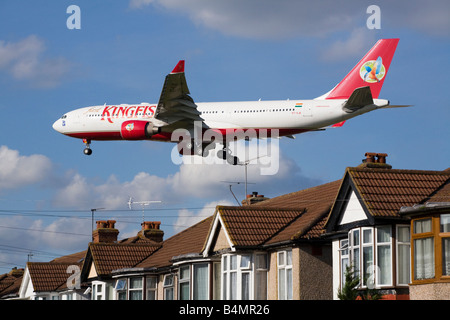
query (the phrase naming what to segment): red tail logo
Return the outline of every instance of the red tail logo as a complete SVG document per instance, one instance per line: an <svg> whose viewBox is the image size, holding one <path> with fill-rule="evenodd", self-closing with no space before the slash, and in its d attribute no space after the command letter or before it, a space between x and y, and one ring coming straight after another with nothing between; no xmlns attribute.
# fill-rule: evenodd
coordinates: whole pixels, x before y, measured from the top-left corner
<svg viewBox="0 0 450 320"><path fill-rule="evenodd" d="M327 95L326 99L347 99L355 89L369 85L370 86L373 98L378 98L380 92L394 54L398 43L400 39L380 39L374 46L333 90Z"/></svg>

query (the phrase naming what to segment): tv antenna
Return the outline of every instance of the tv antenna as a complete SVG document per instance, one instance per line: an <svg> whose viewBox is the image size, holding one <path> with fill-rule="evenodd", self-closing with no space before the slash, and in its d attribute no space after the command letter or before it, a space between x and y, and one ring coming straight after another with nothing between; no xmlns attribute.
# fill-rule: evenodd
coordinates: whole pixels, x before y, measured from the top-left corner
<svg viewBox="0 0 450 320"><path fill-rule="evenodd" d="M235 184L239 184L246 183L246 182L236 181L237 182L231 181L220 181L226 183L230 184L229 185L229 188L231 193L235 199L238 204L239 205L241 206L242 205L237 198L232 190L232 185ZM254 183L253 183L247 182L248 184L256 184Z"/></svg>
<svg viewBox="0 0 450 320"><path fill-rule="evenodd" d="M91 210L91 225L92 233L91 231L92 236L92 240L93 242L93 238L94 236L93 237L94 225L94 215L95 211L102 210L106 209L104 208L94 208L92 209Z"/></svg>
<svg viewBox="0 0 450 320"><path fill-rule="evenodd" d="M144 210L145 206L148 206L153 203L161 203L162 201L155 200L147 201L133 201L133 197L130 197L128 203L129 209L132 210L132 206L133 204L137 204L141 205L142 209L142 222L146 221L145 220L144 215Z"/></svg>
<svg viewBox="0 0 450 320"><path fill-rule="evenodd" d="M244 199L246 200L248 198L246 198L248 193L247 192L247 186L249 183L247 182L248 178L248 168L247 168L249 163L253 160L259 159L260 158L265 157L268 155L263 155L250 159L246 160L242 162L237 163L237 164L245 167L245 195Z"/></svg>

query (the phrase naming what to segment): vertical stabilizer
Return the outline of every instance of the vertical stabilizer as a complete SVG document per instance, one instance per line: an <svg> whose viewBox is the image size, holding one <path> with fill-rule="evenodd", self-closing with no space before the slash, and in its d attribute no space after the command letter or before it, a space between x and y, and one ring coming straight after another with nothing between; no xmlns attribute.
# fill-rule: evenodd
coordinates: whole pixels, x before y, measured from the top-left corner
<svg viewBox="0 0 450 320"><path fill-rule="evenodd" d="M340 83L327 94L323 97L326 99L348 99L356 88L369 86L374 99L377 99L379 95L397 46L399 39L381 39L371 49L347 75Z"/></svg>

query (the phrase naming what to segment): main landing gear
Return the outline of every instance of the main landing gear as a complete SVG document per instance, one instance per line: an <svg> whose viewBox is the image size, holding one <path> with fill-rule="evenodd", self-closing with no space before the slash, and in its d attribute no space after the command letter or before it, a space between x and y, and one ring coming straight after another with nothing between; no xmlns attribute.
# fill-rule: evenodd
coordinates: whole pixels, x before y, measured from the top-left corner
<svg viewBox="0 0 450 320"><path fill-rule="evenodd" d="M233 156L231 151L228 147L228 144L224 145L223 149L218 151L217 153L217 157L224 160L227 160L228 163L232 165L236 165L239 164L239 158L235 156Z"/></svg>
<svg viewBox="0 0 450 320"><path fill-rule="evenodd" d="M85 147L86 146L84 150L83 151L85 155L91 155L92 153L92 148L91 150L90 145L91 141L88 139L83 139L83 143L85 143Z"/></svg>

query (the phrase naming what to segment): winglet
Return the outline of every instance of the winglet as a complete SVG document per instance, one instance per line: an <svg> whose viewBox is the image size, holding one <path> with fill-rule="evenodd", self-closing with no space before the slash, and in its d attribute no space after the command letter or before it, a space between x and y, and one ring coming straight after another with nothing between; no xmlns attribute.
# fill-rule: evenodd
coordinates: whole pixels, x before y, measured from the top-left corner
<svg viewBox="0 0 450 320"><path fill-rule="evenodd" d="M180 60L171 73L173 74L176 73L184 73L185 60L184 62L184 60Z"/></svg>

